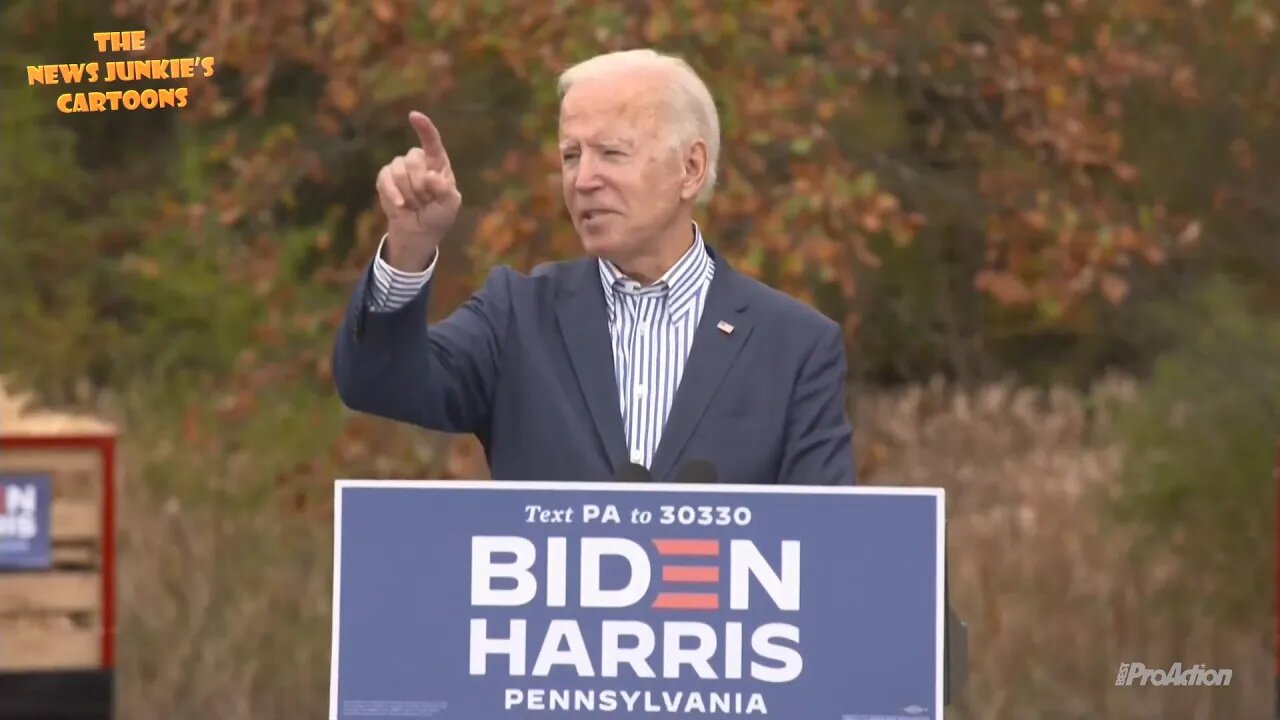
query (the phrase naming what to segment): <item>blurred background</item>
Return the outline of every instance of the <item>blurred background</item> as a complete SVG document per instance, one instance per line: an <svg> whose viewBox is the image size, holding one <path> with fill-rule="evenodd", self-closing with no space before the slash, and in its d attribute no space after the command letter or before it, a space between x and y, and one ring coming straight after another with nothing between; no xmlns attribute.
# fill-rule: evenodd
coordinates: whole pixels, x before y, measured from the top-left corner
<svg viewBox="0 0 1280 720"><path fill-rule="evenodd" d="M1274 470L1280 421L1280 4L1269 0L912 0L589 2L375 0L9 0L0 11L0 141L0 376L37 405L107 418L121 429L119 717L140 720L322 717L328 700L333 478L486 477L478 444L346 412L331 387L329 350L349 292L384 230L373 187L377 169L415 142L406 113L421 109L440 126L465 200L461 227L445 246L432 314L452 311L497 262L522 268L581 252L558 195L555 75L569 64L601 51L648 45L685 56L706 79L721 109L724 143L720 191L698 219L712 243L742 269L817 306L846 327L859 467L864 483L941 485L948 490L952 603L969 625L972 676L948 717L988 720L1271 717L1273 688ZM124 86L28 87L25 65L99 60L93 31L146 29L148 57L215 56L214 78ZM62 91L190 86L186 109L68 115L55 108ZM1166 668L1175 661L1235 670L1229 688L1114 687L1121 661Z"/></svg>

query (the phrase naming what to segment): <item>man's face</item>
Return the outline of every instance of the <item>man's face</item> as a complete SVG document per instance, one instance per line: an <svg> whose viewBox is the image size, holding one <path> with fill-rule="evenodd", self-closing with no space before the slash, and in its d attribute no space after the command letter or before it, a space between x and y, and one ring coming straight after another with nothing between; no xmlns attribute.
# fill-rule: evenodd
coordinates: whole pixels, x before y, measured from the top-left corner
<svg viewBox="0 0 1280 720"><path fill-rule="evenodd" d="M562 101L560 121L560 142L563 192L567 209L587 252L620 263L652 248L646 247L675 222L681 201L681 159L666 135L668 120L660 100L661 86L651 77L636 74L605 81L587 81L574 86Z"/></svg>

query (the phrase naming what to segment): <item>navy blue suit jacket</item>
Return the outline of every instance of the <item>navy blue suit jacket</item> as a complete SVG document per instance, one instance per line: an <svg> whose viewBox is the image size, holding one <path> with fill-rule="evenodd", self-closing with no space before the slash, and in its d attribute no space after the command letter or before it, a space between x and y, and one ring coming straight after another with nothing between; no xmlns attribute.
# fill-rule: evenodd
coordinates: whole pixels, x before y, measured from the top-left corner
<svg viewBox="0 0 1280 720"><path fill-rule="evenodd" d="M504 266L492 269L482 288L444 320L427 326L430 283L407 305L388 314L366 310L373 269L369 266L355 289L334 345L333 368L339 397L352 409L440 431L473 434L482 442L493 479L583 481L609 480L629 461L597 259L585 258L541 265L526 275ZM709 247L717 267L686 367L650 470L655 481L673 481L684 462L704 459L715 466L719 483L853 484L856 479L850 426L845 405L846 359L840 326L813 309L738 272ZM721 320L733 326L728 334L717 327Z"/></svg>

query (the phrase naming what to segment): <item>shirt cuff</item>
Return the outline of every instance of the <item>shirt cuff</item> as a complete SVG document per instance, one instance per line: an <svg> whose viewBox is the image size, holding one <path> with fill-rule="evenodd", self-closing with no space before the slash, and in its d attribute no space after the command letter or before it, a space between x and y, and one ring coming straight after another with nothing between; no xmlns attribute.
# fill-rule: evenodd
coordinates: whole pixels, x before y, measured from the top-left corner
<svg viewBox="0 0 1280 720"><path fill-rule="evenodd" d="M408 304L426 285L433 275L439 256L439 252L437 247L428 268L420 272L408 272L396 269L383 259L384 246L387 239L385 233L377 250L373 267L373 283L370 289L369 310L376 312L392 312Z"/></svg>

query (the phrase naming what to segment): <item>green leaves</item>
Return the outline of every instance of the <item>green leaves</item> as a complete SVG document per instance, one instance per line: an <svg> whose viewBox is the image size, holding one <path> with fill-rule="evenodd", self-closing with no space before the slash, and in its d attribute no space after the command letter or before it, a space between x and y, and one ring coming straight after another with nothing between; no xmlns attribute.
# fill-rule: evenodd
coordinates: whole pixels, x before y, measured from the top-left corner
<svg viewBox="0 0 1280 720"><path fill-rule="evenodd" d="M1280 430L1280 322L1249 307L1247 289L1220 276L1201 288L1188 303L1162 305L1146 318L1150 325L1171 336L1173 349L1156 364L1153 380L1142 389L1139 401L1122 415L1117 430L1130 450L1126 459L1124 481L1114 505L1119 517L1137 527L1147 546L1173 550L1201 579L1190 595L1196 602L1192 612L1211 614L1218 620L1250 626L1271 611L1260 583L1249 579L1270 577L1273 571L1272 543L1275 505L1273 472Z"/></svg>

